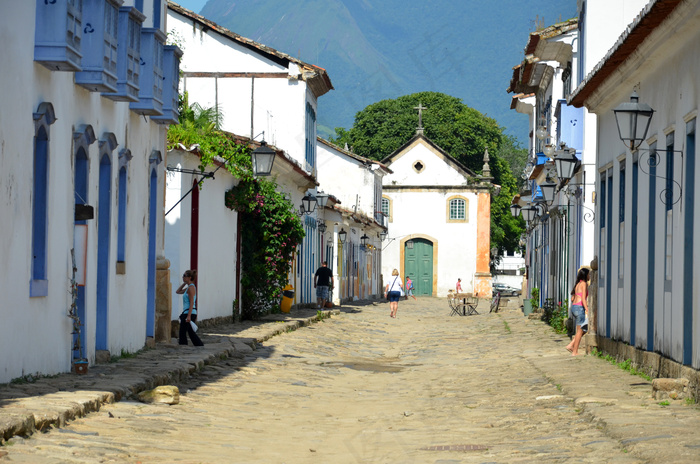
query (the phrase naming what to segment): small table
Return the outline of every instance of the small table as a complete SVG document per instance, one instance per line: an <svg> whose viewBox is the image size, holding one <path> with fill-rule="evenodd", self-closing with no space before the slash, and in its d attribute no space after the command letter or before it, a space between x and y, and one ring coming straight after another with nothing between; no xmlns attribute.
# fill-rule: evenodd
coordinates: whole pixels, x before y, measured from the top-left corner
<svg viewBox="0 0 700 464"><path fill-rule="evenodd" d="M476 308L478 304L478 297L473 295L472 293L450 293L448 296L448 302L452 310L451 315L457 315L464 316L478 314Z"/></svg>

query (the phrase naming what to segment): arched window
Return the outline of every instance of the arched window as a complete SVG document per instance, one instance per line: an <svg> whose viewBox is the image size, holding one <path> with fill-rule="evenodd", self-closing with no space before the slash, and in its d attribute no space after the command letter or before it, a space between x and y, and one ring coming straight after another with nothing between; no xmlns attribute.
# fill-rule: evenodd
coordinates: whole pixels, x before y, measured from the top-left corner
<svg viewBox="0 0 700 464"><path fill-rule="evenodd" d="M44 102L40 105L37 111L33 116L35 121L33 186L32 209L32 251L30 289L30 297L44 296L48 294L47 260L48 236L48 212L49 160L50 125L54 123L56 119L52 104Z"/></svg>
<svg viewBox="0 0 700 464"><path fill-rule="evenodd" d="M461 196L456 196L448 199L447 212L447 222L468 222L468 200Z"/></svg>

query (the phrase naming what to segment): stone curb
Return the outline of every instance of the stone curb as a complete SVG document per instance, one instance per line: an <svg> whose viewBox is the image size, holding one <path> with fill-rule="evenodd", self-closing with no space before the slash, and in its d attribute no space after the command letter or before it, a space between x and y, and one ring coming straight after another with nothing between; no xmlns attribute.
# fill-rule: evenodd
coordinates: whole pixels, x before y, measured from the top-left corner
<svg viewBox="0 0 700 464"><path fill-rule="evenodd" d="M209 343L201 348L182 348L164 344L140 353L132 358L120 359L115 363L91 366L88 374L79 376L71 373L65 373L52 377L39 378L34 383L17 385L10 384L0 387L0 445L15 436L27 437L37 432L46 431L52 427L63 427L72 420L100 410L102 405L113 403L159 386L176 383L203 369L207 365L213 364L231 357L240 357L255 350L265 341L280 334L307 326L319 321L318 314L315 309L310 316L276 315L265 317L262 324L235 332L221 333L222 326L202 329L203 333L222 337L218 343ZM340 314L338 309L322 311L329 317ZM251 337L245 337L245 331L257 332ZM301 310L297 312L311 314L311 310Z"/></svg>

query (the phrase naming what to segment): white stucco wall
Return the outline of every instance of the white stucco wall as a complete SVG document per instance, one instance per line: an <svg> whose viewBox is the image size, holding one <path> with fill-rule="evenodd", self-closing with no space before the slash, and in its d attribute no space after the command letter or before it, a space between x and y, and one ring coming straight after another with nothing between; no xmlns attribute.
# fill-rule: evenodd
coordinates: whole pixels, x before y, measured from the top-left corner
<svg viewBox="0 0 700 464"><path fill-rule="evenodd" d="M0 374L0 383L31 373L53 374L70 370L72 355L71 322L67 316L70 304L69 283L71 273L70 250L73 246L74 200L74 151L73 133L83 125L91 125L98 140L88 147L89 175L87 203L95 207L95 219L88 221L86 296L87 316L83 322L87 340L83 355L93 362L95 354L95 325L97 246L99 166L99 142L107 131L113 133L119 145L112 153L110 244L109 258L108 349L114 354L143 348L146 338L147 273L149 182L149 156L153 150L165 151L165 129L130 111L127 103L115 102L74 84L72 72L51 71L34 61L34 34L36 2L5 2L0 8L0 36L5 46L0 81L4 90L0 97L3 110L0 114L0 184L4 192L0 212L7 220L0 224L0 234L5 238L0 245L0 257L9 275L0 285L5 300L2 311L11 321L0 329L0 347L6 356ZM51 102L58 120L50 126L48 190L47 296L30 297L29 282L31 278L34 122L31 116L42 102ZM118 208L118 154L124 148L131 150L133 156L128 169L127 228L125 253L126 271L124 275L116 275ZM158 176L162 183L162 165Z"/></svg>
<svg viewBox="0 0 700 464"><path fill-rule="evenodd" d="M460 185L465 184L465 179L460 173L453 169L445 169L444 162L435 155L425 143L417 143L415 147L396 160L392 162L391 168L394 172L386 176L383 181L383 185L390 185L395 183L401 185ZM419 161L424 165L424 169L419 173L413 168L414 164Z"/></svg>
<svg viewBox="0 0 700 464"><path fill-rule="evenodd" d="M198 102L205 107L217 105L223 113L223 130L261 140L260 133L265 131L265 141L282 149L303 166L305 162L306 106L307 101L317 113L317 100L303 80L292 79L285 76L269 78L241 77L186 77L180 86L189 93L190 102ZM268 59L261 53L256 53L210 29L203 33L200 25L193 26L193 21L169 9L168 14L168 27L174 36L181 39L184 52L180 69L185 72L252 73L280 73L299 74L298 66L292 63L288 69Z"/></svg>
<svg viewBox="0 0 700 464"><path fill-rule="evenodd" d="M317 143L318 163L318 173L317 177L320 184L319 188L339 199L344 209L355 210L373 218L376 203L375 195L377 184L381 187L382 177L378 169L372 169L361 162L346 155L322 143Z"/></svg>
<svg viewBox="0 0 700 464"><path fill-rule="evenodd" d="M209 178L205 179L199 191L199 223L197 295L198 318L201 320L232 315L232 304L235 297L238 283L236 267L237 213L227 208L224 203L225 192L238 183L224 168L219 168L213 179ZM172 319L177 320L182 311L182 296L174 293L182 282L182 275L186 269L190 269L192 202L191 193L166 216L165 241L165 256L171 263L171 281L173 292ZM166 196L166 211L170 210L190 189L194 180L194 175L169 171L167 175ZM168 166L188 169L196 169L200 163L199 157L191 153L178 150L168 152ZM206 171L213 172L217 166L209 166Z"/></svg>
<svg viewBox="0 0 700 464"><path fill-rule="evenodd" d="M606 282L599 290L599 333L630 342L632 325L637 335L631 343L642 348L660 352L679 362L687 362L683 355L685 340L684 296L690 292L692 304L692 366L700 367L700 319L697 290L700 277L695 271L690 285L685 284L686 266L698 261L699 244L688 250L685 240L687 231L697 231L700 226L700 193L696 186L694 191L695 211L693 225L685 223L689 191L687 161L696 154L688 152L686 144L686 121L696 118L700 99L696 77L700 71L700 31L697 27L700 16L700 7L690 2L680 8L646 40L634 57L635 65L620 67L603 87L591 97L592 109L599 115L598 140L597 189L600 189L600 175L612 176L612 221L606 222L606 229L612 227L612 239L606 249L612 254L600 260L605 266L601 271ZM635 86L641 103L648 103L655 111L645 143L637 155L630 154L620 142L612 109L627 99ZM674 153L674 203L671 210L672 221L667 232L667 207L661 199L665 186L667 160L666 135L672 131L675 135L674 149L684 153ZM636 252L632 248L632 206L633 202L632 171L635 158L639 162L637 235L638 245ZM626 171L624 245L620 250L620 167L624 162ZM656 169L655 190L649 194L653 179L642 171L649 172L650 168L647 162L649 145L655 141L660 157ZM666 243L672 246L670 266L666 264ZM647 323L649 309L652 305L654 310L652 330ZM600 233L596 229L596 250L601 251ZM649 224L652 205L656 214L650 230ZM632 292L636 299L635 315L632 319ZM649 302L648 290L652 286L655 298ZM602 204L596 207L599 226ZM612 282L609 300L607 294L611 276ZM695 180L700 173L696 161ZM633 268L637 272L636 279L631 279ZM653 246L651 256L649 250L650 240Z"/></svg>
<svg viewBox="0 0 700 464"><path fill-rule="evenodd" d="M585 30L584 37L584 76L589 73L605 55L627 27L650 0L617 0L613 1L603 0L585 0L586 9L584 26ZM584 0L578 0L578 10L580 14Z"/></svg>

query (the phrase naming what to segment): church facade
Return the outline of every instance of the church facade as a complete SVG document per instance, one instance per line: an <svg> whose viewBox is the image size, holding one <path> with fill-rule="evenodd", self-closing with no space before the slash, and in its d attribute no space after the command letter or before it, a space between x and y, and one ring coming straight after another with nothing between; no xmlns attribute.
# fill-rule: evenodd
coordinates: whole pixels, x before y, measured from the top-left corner
<svg viewBox="0 0 700 464"><path fill-rule="evenodd" d="M414 295L442 297L455 288L456 281L460 277L463 291L477 294L482 297L490 297L492 292L489 264L490 258L490 213L492 184L489 177L488 154L485 155L484 178L475 174L423 135L423 130L419 128L416 135L403 146L382 161L393 172L383 178L382 211L388 219L389 234L383 243L382 260L382 273L385 282L392 274L393 268L398 270L404 282L407 275L414 282Z"/></svg>

